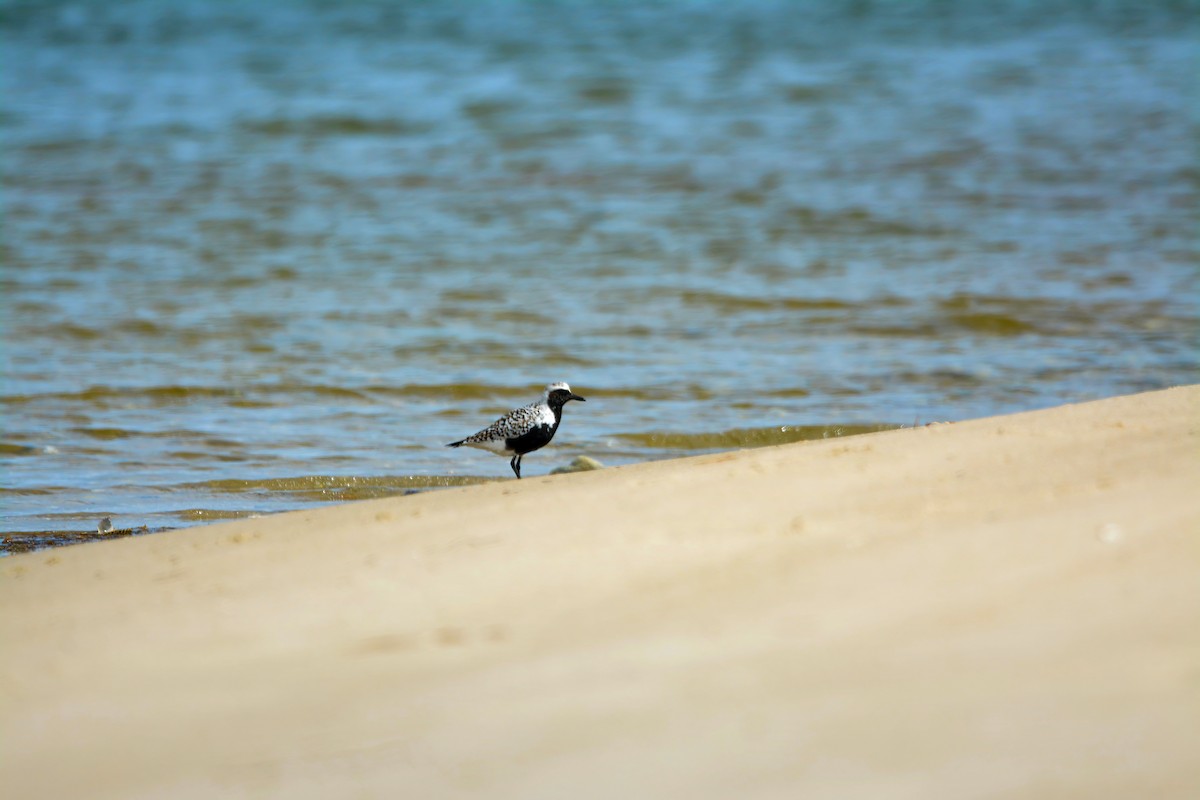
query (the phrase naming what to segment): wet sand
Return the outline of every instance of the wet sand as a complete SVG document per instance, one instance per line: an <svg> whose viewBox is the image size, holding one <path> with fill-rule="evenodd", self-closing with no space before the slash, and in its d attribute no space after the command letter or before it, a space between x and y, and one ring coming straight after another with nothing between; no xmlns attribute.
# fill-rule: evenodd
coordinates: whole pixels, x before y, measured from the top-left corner
<svg viewBox="0 0 1200 800"><path fill-rule="evenodd" d="M41 551L50 548L104 541L163 532L170 529L161 528L151 531L146 525L135 528L121 528L100 532L96 531L68 530L17 532L0 535L0 556Z"/></svg>
<svg viewBox="0 0 1200 800"><path fill-rule="evenodd" d="M0 639L4 646L2 782L13 797L671 797L1089 797L1194 797L1200 785L1200 435L1200 387L1193 386L1011 416L392 498L14 556L0 561Z"/></svg>

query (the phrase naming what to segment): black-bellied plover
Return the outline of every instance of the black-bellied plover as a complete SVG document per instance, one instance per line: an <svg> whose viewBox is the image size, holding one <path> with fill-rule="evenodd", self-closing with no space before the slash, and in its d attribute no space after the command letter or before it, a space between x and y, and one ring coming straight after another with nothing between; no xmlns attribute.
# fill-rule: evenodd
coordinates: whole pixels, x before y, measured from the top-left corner
<svg viewBox="0 0 1200 800"><path fill-rule="evenodd" d="M566 382L548 384L540 401L511 411L486 428L460 441L449 443L449 447L469 446L484 449L505 456L511 455L510 465L519 480L521 476L520 468L522 456L539 449L551 441L561 421L563 406L571 400L585 401L584 397L574 394Z"/></svg>

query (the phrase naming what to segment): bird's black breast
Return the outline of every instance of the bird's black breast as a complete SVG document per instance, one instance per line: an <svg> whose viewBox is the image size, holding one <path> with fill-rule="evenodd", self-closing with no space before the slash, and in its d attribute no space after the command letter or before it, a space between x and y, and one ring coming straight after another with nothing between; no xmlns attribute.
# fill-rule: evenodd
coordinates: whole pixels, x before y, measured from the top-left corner
<svg viewBox="0 0 1200 800"><path fill-rule="evenodd" d="M557 423L553 426L543 424L534 427L520 436L506 439L506 446L512 451L521 455L540 449L551 441L557 428Z"/></svg>

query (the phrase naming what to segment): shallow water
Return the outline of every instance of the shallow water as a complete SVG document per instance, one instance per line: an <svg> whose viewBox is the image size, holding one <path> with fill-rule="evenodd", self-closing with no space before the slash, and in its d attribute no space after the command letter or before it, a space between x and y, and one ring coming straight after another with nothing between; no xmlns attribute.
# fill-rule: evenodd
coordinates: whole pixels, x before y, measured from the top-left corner
<svg viewBox="0 0 1200 800"><path fill-rule="evenodd" d="M1198 243L1193 3L994 2L889 4L802 2L249 4L146 1L10 4L0 10L3 39L3 353L0 531L89 529L106 514L119 526L160 528L510 476L503 459L444 447L558 379L589 399L571 406L554 445L525 459L525 475L540 475L585 453L608 465L1028 409L1196 381Z"/></svg>

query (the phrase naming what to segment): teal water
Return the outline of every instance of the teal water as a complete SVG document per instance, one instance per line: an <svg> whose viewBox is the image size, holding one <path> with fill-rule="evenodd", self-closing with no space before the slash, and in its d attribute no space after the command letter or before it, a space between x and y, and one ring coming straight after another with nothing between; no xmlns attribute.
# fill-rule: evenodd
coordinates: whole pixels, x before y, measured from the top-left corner
<svg viewBox="0 0 1200 800"><path fill-rule="evenodd" d="M535 396L547 381L566 380L589 401L571 406L554 445L525 459L526 475L541 475L583 453L610 464L1017 411L1196 381L1198 193L1194 2L544 2L130 2L0 3L2 188L0 531L87 529L106 514L119 526L160 528L510 476L503 459L441 447Z"/></svg>

